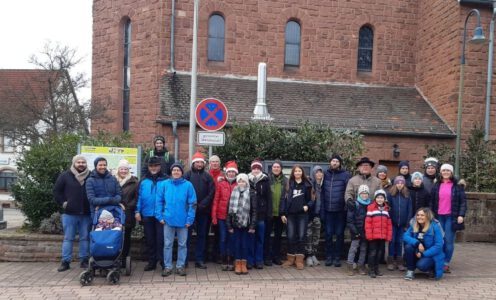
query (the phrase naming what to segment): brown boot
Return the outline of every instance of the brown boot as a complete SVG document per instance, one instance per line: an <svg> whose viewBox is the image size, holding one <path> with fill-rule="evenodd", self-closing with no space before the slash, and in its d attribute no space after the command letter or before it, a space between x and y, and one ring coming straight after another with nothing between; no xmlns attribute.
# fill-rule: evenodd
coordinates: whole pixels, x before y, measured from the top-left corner
<svg viewBox="0 0 496 300"><path fill-rule="evenodd" d="M362 275L367 275L368 271L367 273L367 269L365 265L360 265L358 266L359 274Z"/></svg>
<svg viewBox="0 0 496 300"><path fill-rule="evenodd" d="M347 267L347 275L349 276L353 276L355 275L355 271L353 267L353 264L349 264L348 262Z"/></svg>
<svg viewBox="0 0 496 300"><path fill-rule="evenodd" d="M400 257L396 260L397 266L399 271L403 271L402 272L406 270L404 266L403 258L401 257Z"/></svg>
<svg viewBox="0 0 496 300"><path fill-rule="evenodd" d="M235 274L240 275L242 274L241 260L235 260Z"/></svg>
<svg viewBox="0 0 496 300"><path fill-rule="evenodd" d="M241 274L244 275L248 274L247 264L247 260L241 260Z"/></svg>
<svg viewBox="0 0 496 300"><path fill-rule="evenodd" d="M295 265L296 263L296 268L299 270L303 270L304 268L304 255L302 254L296 254Z"/></svg>
<svg viewBox="0 0 496 300"><path fill-rule="evenodd" d="M296 256L292 254L287 254L287 261L285 261L282 265L283 268L287 268L293 266L295 262Z"/></svg>
<svg viewBox="0 0 496 300"><path fill-rule="evenodd" d="M389 271L393 271L395 268L395 262L393 257L389 256L387 258L387 268ZM369 264L369 268L370 270L370 266Z"/></svg>

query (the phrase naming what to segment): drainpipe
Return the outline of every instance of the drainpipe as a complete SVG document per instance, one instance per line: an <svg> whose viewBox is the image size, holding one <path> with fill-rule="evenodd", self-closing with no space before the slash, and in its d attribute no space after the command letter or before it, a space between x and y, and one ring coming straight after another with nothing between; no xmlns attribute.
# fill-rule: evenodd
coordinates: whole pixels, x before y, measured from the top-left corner
<svg viewBox="0 0 496 300"><path fill-rule="evenodd" d="M173 121L172 124L172 131L174 138L174 148L175 162L178 162L179 160L179 137L177 129L178 129L178 123L177 121Z"/></svg>
<svg viewBox="0 0 496 300"><path fill-rule="evenodd" d="M174 62L175 54L175 33L174 35L175 29L175 1L177 0L172 0L171 22L170 42L170 70L171 72L175 72Z"/></svg>
<svg viewBox="0 0 496 300"><path fill-rule="evenodd" d="M487 141L489 140L490 122L491 95L492 89L492 82L493 64L494 42L494 30L496 11L496 0L493 0L493 11L490 24L490 34L489 41L488 60L487 78L486 89L486 94L485 117L485 131L484 140Z"/></svg>

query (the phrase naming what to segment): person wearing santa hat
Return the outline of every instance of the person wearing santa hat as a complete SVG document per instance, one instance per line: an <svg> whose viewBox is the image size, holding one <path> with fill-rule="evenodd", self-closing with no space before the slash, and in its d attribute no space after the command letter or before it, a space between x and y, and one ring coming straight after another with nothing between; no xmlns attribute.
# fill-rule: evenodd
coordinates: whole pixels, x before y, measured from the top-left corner
<svg viewBox="0 0 496 300"><path fill-rule="evenodd" d="M207 267L205 263L207 240L210 227L212 204L215 193L215 187L213 178L209 173L205 171L205 166L206 162L203 154L197 151L192 158L192 162L191 169L185 173L184 178L192 183L197 197L197 207L195 219L195 229L197 236L195 254L195 268L206 269ZM188 247L191 235L191 230L189 230Z"/></svg>
<svg viewBox="0 0 496 300"><path fill-rule="evenodd" d="M237 184L236 179L238 172L238 167L235 161L228 161L225 165L225 176L219 177L220 181L218 181L214 198L212 210L212 224L218 226L219 242L218 240L219 252L222 262L222 271L233 271L233 262L232 258L233 254L231 247L229 247L230 243L226 222L231 194Z"/></svg>

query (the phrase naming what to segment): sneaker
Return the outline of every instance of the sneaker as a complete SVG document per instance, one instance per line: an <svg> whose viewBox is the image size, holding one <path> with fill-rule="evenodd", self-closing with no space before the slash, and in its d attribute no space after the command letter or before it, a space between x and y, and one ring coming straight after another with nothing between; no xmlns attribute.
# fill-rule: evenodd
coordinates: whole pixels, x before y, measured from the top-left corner
<svg viewBox="0 0 496 300"><path fill-rule="evenodd" d="M196 262L195 264L195 268L202 269L207 269L207 265L206 267L205 263L201 262Z"/></svg>
<svg viewBox="0 0 496 300"><path fill-rule="evenodd" d="M449 265L444 265L444 269L443 267L444 273L451 273L451 271Z"/></svg>
<svg viewBox="0 0 496 300"><path fill-rule="evenodd" d="M253 265L249 263L248 262L246 266L248 270L249 270L253 269Z"/></svg>
<svg viewBox="0 0 496 300"><path fill-rule="evenodd" d="M311 256L308 256L306 259L306 265L309 267L313 267L314 265L313 260Z"/></svg>
<svg viewBox="0 0 496 300"><path fill-rule="evenodd" d="M336 259L334 262L334 267L341 267L341 263L340 259Z"/></svg>
<svg viewBox="0 0 496 300"><path fill-rule="evenodd" d="M406 280L410 280L410 281L414 279L415 275L414 277L414 271L412 271L408 270L405 275L404 278Z"/></svg>
<svg viewBox="0 0 496 300"><path fill-rule="evenodd" d="M62 261L61 264L57 270L58 272L62 272L67 270L70 269L70 262Z"/></svg>
<svg viewBox="0 0 496 300"><path fill-rule="evenodd" d="M271 260L265 260L264 263L265 266L272 266L273 264Z"/></svg>
<svg viewBox="0 0 496 300"><path fill-rule="evenodd" d="M176 273L177 274L180 276L186 276L186 272L184 268L177 268Z"/></svg>
<svg viewBox="0 0 496 300"><path fill-rule="evenodd" d="M80 268L86 269L87 267L88 269L88 259L83 259L80 263Z"/></svg>
<svg viewBox="0 0 496 300"><path fill-rule="evenodd" d="M282 265L282 262L280 258L275 258L271 261L276 265Z"/></svg>
<svg viewBox="0 0 496 300"><path fill-rule="evenodd" d="M367 275L367 267L364 265L360 265L357 267L359 271L358 271L360 275Z"/></svg>
<svg viewBox="0 0 496 300"><path fill-rule="evenodd" d="M320 264L320 263L314 254L311 258L312 258L313 264L315 266L321 265Z"/></svg>
<svg viewBox="0 0 496 300"><path fill-rule="evenodd" d="M164 268L162 271L161 275L162 277L166 277L172 275L172 270L167 268Z"/></svg>
<svg viewBox="0 0 496 300"><path fill-rule="evenodd" d="M332 258L328 257L325 262L325 266L332 266L334 261L333 260Z"/></svg>
<svg viewBox="0 0 496 300"><path fill-rule="evenodd" d="M264 267L265 266L261 263L256 263L255 266L256 269L263 269Z"/></svg>
<svg viewBox="0 0 496 300"><path fill-rule="evenodd" d="M147 264L144 268L144 270L145 272L150 271L152 271L156 269L156 265L152 264Z"/></svg>

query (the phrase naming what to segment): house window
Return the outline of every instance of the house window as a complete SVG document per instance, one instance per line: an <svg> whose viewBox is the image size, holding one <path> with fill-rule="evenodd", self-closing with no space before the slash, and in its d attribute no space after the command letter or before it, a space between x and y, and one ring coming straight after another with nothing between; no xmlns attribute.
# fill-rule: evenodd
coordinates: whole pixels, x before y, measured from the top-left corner
<svg viewBox="0 0 496 300"><path fill-rule="evenodd" d="M372 72L373 48L373 42L374 36L372 28L368 26L363 26L360 28L359 35L358 55L357 64L357 71Z"/></svg>
<svg viewBox="0 0 496 300"><path fill-rule="evenodd" d="M130 109L130 83L131 77L130 70L131 42L131 20L128 19L124 25L124 39L123 48L124 52L123 73L123 126L123 131L129 131L129 125L130 115L129 117Z"/></svg>
<svg viewBox="0 0 496 300"><path fill-rule="evenodd" d="M224 61L224 52L225 30L225 20L221 15L215 14L209 18L208 29L208 61Z"/></svg>
<svg viewBox="0 0 496 300"><path fill-rule="evenodd" d="M295 21L290 21L286 24L285 33L285 66L296 67L300 66L300 55L301 35L301 31L300 24Z"/></svg>
<svg viewBox="0 0 496 300"><path fill-rule="evenodd" d="M4 170L5 171L0 171L0 191L8 191L12 185L15 181L17 177L15 172Z"/></svg>
<svg viewBox="0 0 496 300"><path fill-rule="evenodd" d="M12 138L11 138L7 136L0 136L1 140L0 142L1 142L0 148L1 152L8 153L13 153L15 149Z"/></svg>

